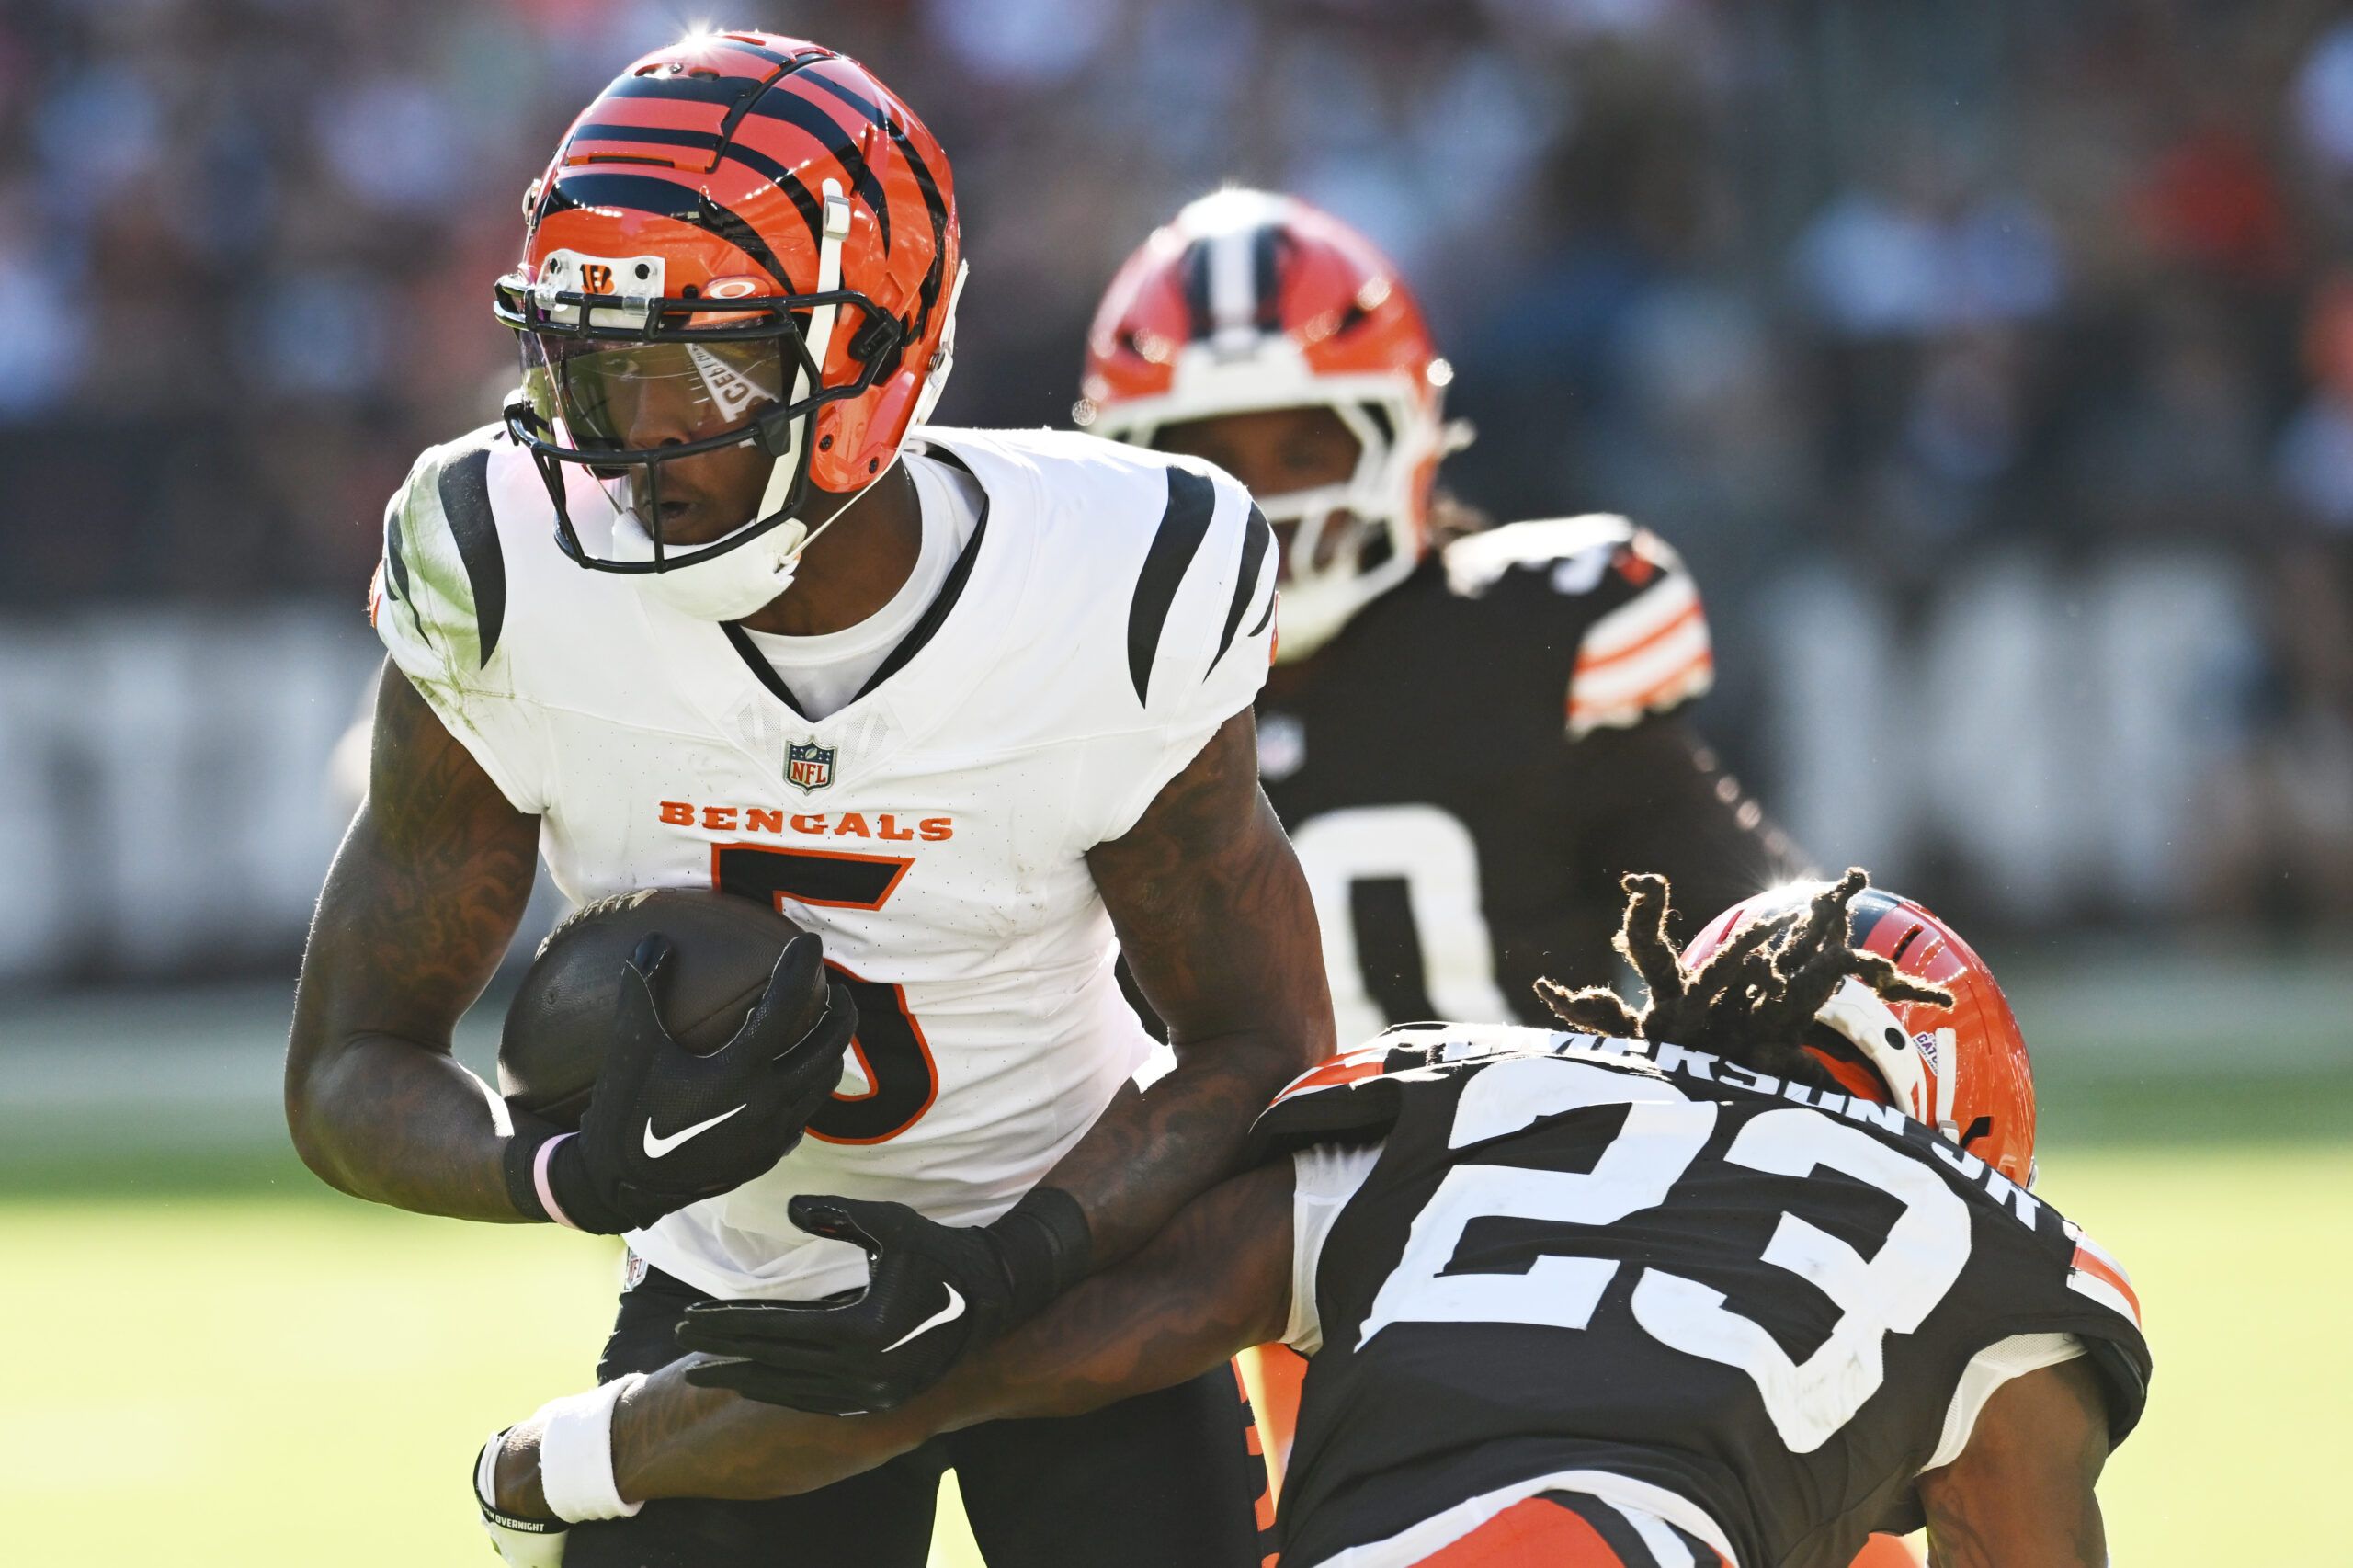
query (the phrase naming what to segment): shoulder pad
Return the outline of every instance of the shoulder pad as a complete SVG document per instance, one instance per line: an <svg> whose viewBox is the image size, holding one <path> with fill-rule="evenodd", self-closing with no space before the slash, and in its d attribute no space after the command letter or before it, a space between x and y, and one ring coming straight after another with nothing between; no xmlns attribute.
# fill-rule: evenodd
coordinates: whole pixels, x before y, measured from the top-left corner
<svg viewBox="0 0 2353 1568"><path fill-rule="evenodd" d="M382 558L371 603L371 620L404 670L418 679L462 679L487 667L498 648L507 608L506 573L488 487L488 461L504 431L493 426L423 453L385 510Z"/></svg>
<svg viewBox="0 0 2353 1568"><path fill-rule="evenodd" d="M1576 653L1566 692L1566 730L1573 740L1601 728L1627 728L1697 699L1713 685L1712 646L1696 584L1676 551L1659 536L1619 515L1595 514L1512 524L1468 536L1448 546L1443 556L1449 589L1460 597L1483 597L1512 584L1561 599L1563 612L1577 616Z"/></svg>
<svg viewBox="0 0 2353 1568"><path fill-rule="evenodd" d="M1449 589L1461 597L1482 597L1512 574L1525 574L1531 581L1544 581L1554 593L1574 597L1590 594L1602 585L1616 556L1639 538L1652 541L1678 567L1680 562L1663 543L1620 515L1598 513L1502 525L1461 537L1444 547L1443 560Z"/></svg>

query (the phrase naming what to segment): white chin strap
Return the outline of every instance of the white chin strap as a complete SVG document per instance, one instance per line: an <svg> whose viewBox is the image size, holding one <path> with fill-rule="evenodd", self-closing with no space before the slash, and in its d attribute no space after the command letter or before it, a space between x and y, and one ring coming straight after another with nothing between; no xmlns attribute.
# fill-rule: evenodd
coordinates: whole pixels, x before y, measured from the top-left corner
<svg viewBox="0 0 2353 1568"><path fill-rule="evenodd" d="M802 551L835 520L832 517L813 529L796 517L740 546L710 559L641 576L642 591L693 619L735 621L761 610L791 585ZM823 183L824 218L814 292L826 293L840 288L842 246L850 230L851 206L837 181ZM783 452L774 458L755 519L771 517L787 505L817 412L813 409L788 425ZM788 403L799 403L819 389L811 384L811 365L821 383L839 307L830 303L813 308L806 335L807 363L796 369ZM633 508L620 507L613 528L613 554L624 561L652 561L654 543Z"/></svg>

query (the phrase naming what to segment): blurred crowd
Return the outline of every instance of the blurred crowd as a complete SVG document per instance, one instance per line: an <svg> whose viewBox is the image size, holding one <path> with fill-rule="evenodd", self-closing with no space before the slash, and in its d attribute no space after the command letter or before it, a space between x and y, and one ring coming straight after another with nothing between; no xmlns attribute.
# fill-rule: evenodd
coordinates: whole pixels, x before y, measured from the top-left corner
<svg viewBox="0 0 2353 1568"><path fill-rule="evenodd" d="M1372 232L1415 278L1460 371L1455 402L1482 437L1449 472L1468 499L1507 516L1605 506L1643 515L1723 584L1830 551L1898 595L1929 590L1947 564L1995 541L2030 541L2057 571L2103 550L2194 546L2239 562L2267 631L2220 700L2245 735L2212 815L2245 875L2217 896L2262 902L2267 865L2335 857L2338 907L2353 900L2353 15L2317 0L10 0L0 27L0 609L159 597L198 601L362 591L382 501L416 449L491 417L514 350L488 317L489 282L518 247L518 198L575 108L629 58L702 20L803 33L858 54L918 108L953 156L973 273L948 419L1021 425L1065 419L1090 306L1119 258L1181 201L1227 178L1293 188Z"/></svg>

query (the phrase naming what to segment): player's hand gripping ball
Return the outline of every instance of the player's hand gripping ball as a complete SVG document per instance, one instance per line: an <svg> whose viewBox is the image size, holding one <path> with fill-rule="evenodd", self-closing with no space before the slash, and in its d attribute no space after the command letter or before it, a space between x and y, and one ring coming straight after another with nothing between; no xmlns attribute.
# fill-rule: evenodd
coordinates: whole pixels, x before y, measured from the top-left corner
<svg viewBox="0 0 2353 1568"><path fill-rule="evenodd" d="M726 1358L689 1368L691 1384L733 1390L755 1400L820 1414L848 1415L892 1409L937 1381L963 1354L1035 1312L1086 1272L1090 1241L1084 1213L1067 1193L1042 1188L986 1227L940 1225L903 1204L803 1195L791 1199L788 1212L794 1224L814 1235L858 1244L870 1256L870 1284L847 1301L714 1301L689 1307L676 1335L683 1347Z"/></svg>
<svg viewBox="0 0 2353 1568"><path fill-rule="evenodd" d="M517 1138L516 1158L533 1162L528 1180L552 1213L583 1230L614 1233L642 1228L672 1211L764 1175L792 1148L837 1085L857 1018L847 989L827 983L819 939L759 906L711 893L637 894L590 908L556 934L527 976L502 1047L501 1079L521 1111L560 1123L580 1096L572 1080L591 1081L576 1137ZM627 958L614 960L616 940L631 940ZM683 942L651 926L678 926Z"/></svg>

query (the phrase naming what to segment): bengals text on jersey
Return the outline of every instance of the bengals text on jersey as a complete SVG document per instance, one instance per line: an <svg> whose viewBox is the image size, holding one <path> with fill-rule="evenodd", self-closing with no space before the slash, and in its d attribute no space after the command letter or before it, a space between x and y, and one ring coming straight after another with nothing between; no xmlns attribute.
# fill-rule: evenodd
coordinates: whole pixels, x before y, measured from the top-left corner
<svg viewBox="0 0 2353 1568"><path fill-rule="evenodd" d="M371 616L394 661L517 810L540 818L542 856L558 888L576 903L649 885L714 887L767 902L815 932L859 1006L857 1072L773 1173L631 1234L631 1251L651 1266L710 1295L816 1298L864 1278L858 1248L809 1236L786 1220L788 1198L811 1191L902 1200L947 1223L980 1223L1004 1212L1084 1133L1152 1048L1112 978L1113 933L1083 854L1126 831L1224 721L1249 705L1270 663L1274 566L1267 528L1237 484L1204 466L1074 435L926 431L906 460L966 473L985 501L938 598L853 701L812 720L738 628L679 612L618 574L581 570L549 544L552 510L531 458L495 426L426 453L389 507ZM584 469L570 473L575 520L611 513Z"/></svg>

